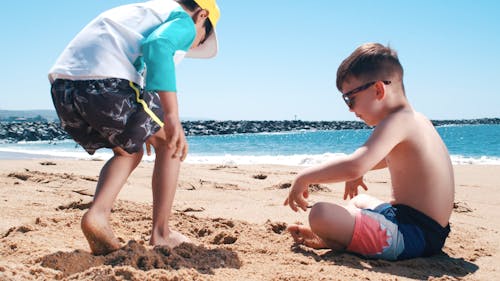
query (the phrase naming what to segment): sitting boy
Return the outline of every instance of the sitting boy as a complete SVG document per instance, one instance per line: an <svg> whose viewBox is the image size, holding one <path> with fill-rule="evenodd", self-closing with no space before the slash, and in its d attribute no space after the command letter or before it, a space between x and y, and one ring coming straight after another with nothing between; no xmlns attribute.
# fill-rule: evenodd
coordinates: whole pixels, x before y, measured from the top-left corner
<svg viewBox="0 0 500 281"><path fill-rule="evenodd" d="M394 50L377 43L368 43L359 47L339 66L337 74L337 86L346 104L352 112L370 126L376 126L368 140L350 155L332 160L319 166L309 168L301 172L294 181L285 204L295 211L307 209L308 185L314 184L346 181L344 199L349 196L352 200L345 206L325 202L317 203L312 207L309 216L310 227L299 225L289 225L288 230L296 242L314 248L330 248L334 250L345 250L370 258L378 258L390 260L398 260L432 255L440 252L450 231L449 223L454 201L454 178L453 169L447 149L431 122L423 115L412 108L405 94L403 82L403 69ZM386 202L364 194L358 195L358 186L367 189L363 181L363 175L370 170L385 168L389 168L392 184L392 202Z"/></svg>

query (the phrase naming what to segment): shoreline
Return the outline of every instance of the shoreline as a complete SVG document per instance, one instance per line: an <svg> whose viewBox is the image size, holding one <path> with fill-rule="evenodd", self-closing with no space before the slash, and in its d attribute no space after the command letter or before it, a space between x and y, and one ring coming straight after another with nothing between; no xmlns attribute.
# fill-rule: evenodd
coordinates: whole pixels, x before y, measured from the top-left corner
<svg viewBox="0 0 500 281"><path fill-rule="evenodd" d="M452 230L441 255L396 262L363 259L349 254L295 247L291 238L284 230L287 224L299 222L307 224L307 212L294 213L282 204L287 192L287 185L303 167L276 165L244 165L182 164L171 224L195 242L195 246L171 251L178 261L166 259L148 245L151 225L151 196L150 179L153 163L141 162L128 180L119 196L112 213L112 225L124 248L118 252L102 257L92 256L80 229L79 220L91 202L98 174L105 162L84 160L42 158L30 160L0 160L0 200L2 207L0 214L0 249L2 256L0 263L0 279L38 280L42 279L91 280L98 278L118 279L126 276L136 280L178 279L183 280L310 280L313 272L315 280L500 280L500 216L500 197L491 195L499 193L498 177L500 165L454 165L456 182L455 207L450 221ZM385 200L390 198L390 180L387 170L369 172L366 177L367 193ZM311 204L322 201L342 203L343 184L337 183L318 186L308 199ZM185 259L180 253L191 255L193 259ZM109 264L105 261L123 261Z"/></svg>
<svg viewBox="0 0 500 281"><path fill-rule="evenodd" d="M4 151L0 151L0 161L3 160L27 160L48 159L60 159L58 160L70 159L70 157L61 157L53 156L45 154L41 154L39 155L31 153L16 152ZM76 158L72 160L80 160Z"/></svg>
<svg viewBox="0 0 500 281"><path fill-rule="evenodd" d="M319 164L323 162L346 154L338 153L326 153L322 154L306 154L284 155L240 155L236 154L214 155L195 155L189 154L184 162L186 164L201 165L205 164L224 165L271 165L296 166L304 167ZM107 161L112 155L111 150L100 150L93 155L89 155L85 152L75 153L69 153L65 156L57 155L50 155L50 152L37 154L37 153L10 151L2 151L0 148L0 161L5 160L37 160L41 159L66 160L70 160ZM459 155L451 155L452 165L500 165L500 158L483 156L477 157L466 157ZM154 153L150 156L144 155L142 162L154 162Z"/></svg>

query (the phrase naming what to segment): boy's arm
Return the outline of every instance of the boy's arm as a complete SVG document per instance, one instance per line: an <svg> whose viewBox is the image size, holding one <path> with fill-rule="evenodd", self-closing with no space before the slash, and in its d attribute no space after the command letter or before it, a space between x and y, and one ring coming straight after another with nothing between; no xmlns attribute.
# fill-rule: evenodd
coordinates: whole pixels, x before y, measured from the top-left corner
<svg viewBox="0 0 500 281"><path fill-rule="evenodd" d="M367 185L364 182L363 176L360 177L352 180L347 180L345 183L345 190L343 198L345 200L346 200L348 196L351 200L354 196L358 196L358 187L362 187L366 192L368 189ZM386 158L384 158L372 168L371 169L371 170L375 170L382 169L387 167L387 163L385 159Z"/></svg>
<svg viewBox="0 0 500 281"><path fill-rule="evenodd" d="M146 90L152 90L157 92L160 98L164 114L163 118L164 124L163 129L166 135L169 149L175 148L174 153L171 157L180 157L181 161L185 159L188 147L184 132L180 120L178 110L178 105L176 93L177 89L176 84L175 65L173 56L177 50L182 50L187 51L192 43L196 35L192 19L184 12L173 13L174 18L162 24L147 37L142 44L142 51L147 70L146 75ZM149 144L146 147L149 156L150 152Z"/></svg>
<svg viewBox="0 0 500 281"><path fill-rule="evenodd" d="M164 125L162 129L164 130L167 138L168 146L169 149L176 148L172 156L173 158L179 157L182 162L187 155L188 146L182 125L180 121L178 110L178 105L176 92L162 91L157 91L160 98L161 104L164 111Z"/></svg>
<svg viewBox="0 0 500 281"><path fill-rule="evenodd" d="M365 173L373 168L380 168L384 167L384 159L397 144L404 140L408 128L403 120L399 117L400 113L394 113L378 124L369 138L366 143L350 155L345 157L332 160L324 164L306 169L297 176L292 186L288 197L285 201L285 205L289 205L296 212L299 207L306 211L308 203L304 200L308 195L308 185L315 183L327 183L347 181L356 179L362 177Z"/></svg>

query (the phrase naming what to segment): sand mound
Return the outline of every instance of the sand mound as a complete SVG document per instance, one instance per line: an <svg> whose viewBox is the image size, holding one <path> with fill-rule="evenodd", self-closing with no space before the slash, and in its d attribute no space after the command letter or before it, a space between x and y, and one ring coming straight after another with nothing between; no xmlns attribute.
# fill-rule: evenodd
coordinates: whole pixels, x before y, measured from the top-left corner
<svg viewBox="0 0 500 281"><path fill-rule="evenodd" d="M156 247L152 249L148 249L139 243L132 240L127 245L116 251L105 256L95 256L87 252L77 250L69 253L65 252L59 252L42 257L40 261L42 266L51 268L62 272L63 276L67 276L85 271L90 268L97 267L104 265L109 265L113 267L128 266L138 270L147 271L155 269L177 270L183 268L192 268L203 274L212 274L214 268L240 268L241 262L235 252L227 249L208 249L203 246L198 246L191 244L184 243L173 249L165 246Z"/></svg>

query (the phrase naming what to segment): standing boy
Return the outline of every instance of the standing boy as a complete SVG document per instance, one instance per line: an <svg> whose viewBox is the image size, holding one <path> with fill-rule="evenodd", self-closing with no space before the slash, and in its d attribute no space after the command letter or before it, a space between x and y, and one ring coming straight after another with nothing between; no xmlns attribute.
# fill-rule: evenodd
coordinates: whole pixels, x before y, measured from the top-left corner
<svg viewBox="0 0 500 281"><path fill-rule="evenodd" d="M103 13L92 21L70 42L49 72L53 102L63 127L90 155L100 148L112 148L114 155L101 170L92 205L82 218L82 230L94 254L105 254L118 249L120 245L111 228L109 221L113 203L128 177L142 160L144 142L154 147L156 155L152 179L153 203L153 222L150 244L174 246L189 241L187 237L171 229L168 224L171 212L181 162L185 159L188 149L184 132L179 117L176 90L175 64L185 56L206 58L215 56L217 49L215 29L220 13L215 0L155 0L147 2L120 6Z"/></svg>
<svg viewBox="0 0 500 281"><path fill-rule="evenodd" d="M307 210L308 185L316 183L346 182L344 200L349 196L352 200L345 206L324 202L315 204L310 211L309 220L310 227L299 225L291 225L288 229L296 242L314 248L330 248L334 250L345 250L371 258L397 260L432 255L441 251L450 230L449 223L454 201L454 179L453 170L447 148L430 121L420 113L414 111L406 97L403 82L403 69L395 51L380 44L368 43L357 48L340 66L337 73L337 86L346 104L352 112L370 126L376 126L367 142L350 155L304 170L296 177L285 203L295 211L299 209ZM362 177L368 170L389 168L392 184L392 202L385 202L364 194L358 195L358 186L366 188Z"/></svg>

